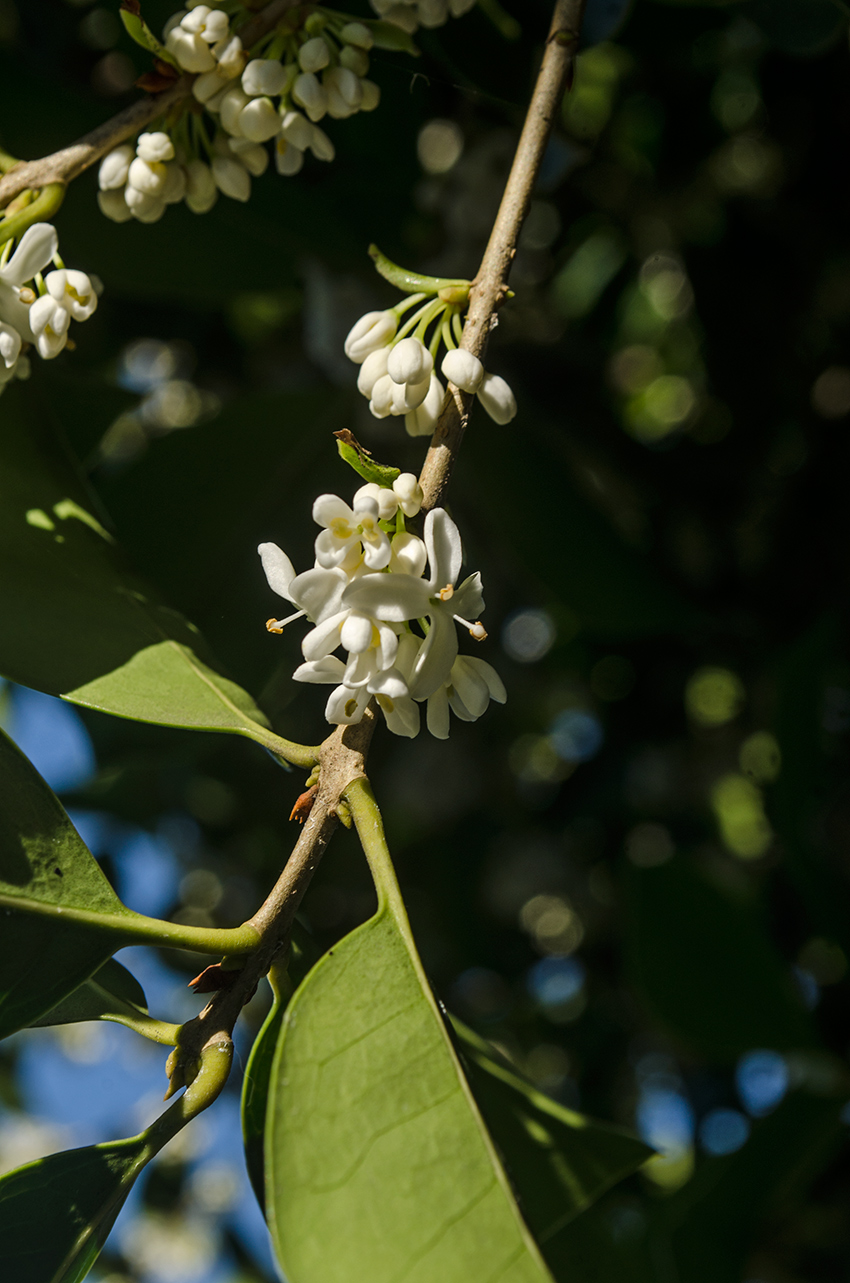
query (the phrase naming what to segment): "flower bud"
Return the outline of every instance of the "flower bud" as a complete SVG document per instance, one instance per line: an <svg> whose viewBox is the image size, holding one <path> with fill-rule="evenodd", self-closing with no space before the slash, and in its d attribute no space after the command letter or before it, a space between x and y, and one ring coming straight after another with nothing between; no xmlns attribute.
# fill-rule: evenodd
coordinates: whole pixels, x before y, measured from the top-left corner
<svg viewBox="0 0 850 1283"><path fill-rule="evenodd" d="M293 176L299 172L303 166L304 160L304 154L302 150L287 141L283 136L279 136L276 143L275 154L276 171L283 176Z"/></svg>
<svg viewBox="0 0 850 1283"><path fill-rule="evenodd" d="M395 534L391 541L391 555L389 567L391 573L406 573L418 578L424 573L427 557L427 550L423 540L411 533L406 532Z"/></svg>
<svg viewBox="0 0 850 1283"><path fill-rule="evenodd" d="M330 51L327 43L322 36L318 36L305 42L301 47L298 54L298 62L303 72L314 73L328 66L330 59Z"/></svg>
<svg viewBox="0 0 850 1283"><path fill-rule="evenodd" d="M112 221L119 223L125 222L132 218L132 212L126 203L123 189L110 189L97 192L98 204L102 213Z"/></svg>
<svg viewBox="0 0 850 1283"><path fill-rule="evenodd" d="M330 137L317 125L312 125L312 131L309 146L316 159L326 162L332 162L335 157L335 149Z"/></svg>
<svg viewBox="0 0 850 1283"><path fill-rule="evenodd" d="M359 110L363 96L359 78L353 72L342 66L327 69L323 74L322 83L327 95L327 111L334 119L344 119Z"/></svg>
<svg viewBox="0 0 850 1283"><path fill-rule="evenodd" d="M221 123L226 132L234 136L241 136L241 113L251 100L242 90L238 84L233 84L226 92L221 101L220 109Z"/></svg>
<svg viewBox="0 0 850 1283"><path fill-rule="evenodd" d="M268 97L256 97L251 99L241 112L239 116L239 125L243 136L254 143L261 143L269 140L279 132L280 126L280 119L277 111Z"/></svg>
<svg viewBox="0 0 850 1283"><path fill-rule="evenodd" d="M414 473L401 473L393 483L392 490L405 516L410 517L416 516L420 510L424 497L423 491Z"/></svg>
<svg viewBox="0 0 850 1283"><path fill-rule="evenodd" d="M247 64L243 73L241 82L243 91L250 96L277 96L282 92L286 79L286 72L282 64L277 59L255 59Z"/></svg>
<svg viewBox="0 0 850 1283"><path fill-rule="evenodd" d="M136 155L143 160L149 162L162 162L172 160L175 154L172 141L168 134L163 131L141 133L138 139L136 149Z"/></svg>
<svg viewBox="0 0 850 1283"><path fill-rule="evenodd" d="M417 384L430 375L433 365L433 360L427 348L418 338L408 337L397 343L392 349L389 356L387 370L394 381L399 384L413 383Z"/></svg>
<svg viewBox="0 0 850 1283"><path fill-rule="evenodd" d="M159 196L144 192L128 183L124 193L124 198L134 217L143 222L155 222L164 214L166 206L164 201Z"/></svg>
<svg viewBox="0 0 850 1283"><path fill-rule="evenodd" d="M317 123L326 113L328 109L328 102L327 93L314 74L310 73L303 73L296 78L291 91L293 100L303 108L312 122Z"/></svg>
<svg viewBox="0 0 850 1283"><path fill-rule="evenodd" d="M420 23L423 27L431 29L444 25L448 16L448 0L418 0L417 9Z"/></svg>
<svg viewBox="0 0 850 1283"><path fill-rule="evenodd" d="M244 165L234 158L216 156L212 162L212 171L217 186L223 194L234 199L245 202L250 198L251 188L251 180L248 172Z"/></svg>
<svg viewBox="0 0 850 1283"><path fill-rule="evenodd" d="M371 353L389 344L398 326L398 315L392 310L369 312L360 318L351 329L345 341L344 350L349 359L358 364L362 364Z"/></svg>
<svg viewBox="0 0 850 1283"><path fill-rule="evenodd" d="M471 353L461 349L455 349L446 353L441 364L441 372L446 378L461 390L471 393L477 392L484 375L484 368L480 360Z"/></svg>
<svg viewBox="0 0 850 1283"><path fill-rule="evenodd" d="M392 414L397 415L405 415L419 407L426 398L430 387L430 372L419 382L393 383L392 392Z"/></svg>
<svg viewBox="0 0 850 1283"><path fill-rule="evenodd" d="M303 151L311 145L313 137L313 131L316 127L300 112L291 109L283 114L281 124L281 133L288 143Z"/></svg>
<svg viewBox="0 0 850 1283"><path fill-rule="evenodd" d="M384 418L391 414L392 410L394 383L387 373L381 377L375 382L369 404L369 409L375 418Z"/></svg>
<svg viewBox="0 0 850 1283"><path fill-rule="evenodd" d="M160 162L150 163L138 157L130 165L128 173L128 187L153 196L159 196L162 192L167 178L166 166Z"/></svg>
<svg viewBox="0 0 850 1283"><path fill-rule="evenodd" d="M369 400L372 396L375 383L387 373L387 363L390 349L384 346L370 353L362 363L357 382L358 390Z"/></svg>
<svg viewBox="0 0 850 1283"><path fill-rule="evenodd" d="M381 92L379 86L373 82L367 79L361 79L361 83L362 98L360 108L361 111L369 112L377 108L380 102L380 96Z"/></svg>
<svg viewBox="0 0 850 1283"><path fill-rule="evenodd" d="M18 361L20 353L22 340L18 331L6 323L0 322L0 362L6 370L12 370Z"/></svg>
<svg viewBox="0 0 850 1283"><path fill-rule="evenodd" d="M472 9L478 0L449 0L449 10L452 17L458 18L464 15Z"/></svg>
<svg viewBox="0 0 850 1283"><path fill-rule="evenodd" d="M497 375L485 373L477 393L478 399L487 413L497 424L504 425L511 421L517 413L517 404L513 393L510 387L504 379Z"/></svg>
<svg viewBox="0 0 850 1283"><path fill-rule="evenodd" d="M405 414L405 428L409 436L417 436L432 435L436 427L445 399L445 389L436 375L432 371L429 389L425 400L414 410Z"/></svg>
<svg viewBox="0 0 850 1283"><path fill-rule="evenodd" d="M167 49L176 59L182 70L192 73L202 73L214 69L216 62L208 44L198 35L185 30L181 25L177 25L168 32L166 43Z"/></svg>
<svg viewBox="0 0 850 1283"><path fill-rule="evenodd" d="M365 506L364 500L373 500L377 505L377 511L378 519L387 521L392 519L396 514L398 506L398 500L392 489L380 486L376 483L368 483L358 489L354 496L353 507L355 511Z"/></svg>
<svg viewBox="0 0 850 1283"><path fill-rule="evenodd" d="M269 155L265 148L244 138L230 138L228 144L229 150L236 155L252 176L259 177L266 172L269 161Z"/></svg>
<svg viewBox="0 0 850 1283"><path fill-rule="evenodd" d="M370 29L363 24L355 21L345 25L340 32L340 38L344 44L356 47L366 51L370 50L375 42Z"/></svg>
<svg viewBox="0 0 850 1283"><path fill-rule="evenodd" d="M219 41L212 48L213 55L216 60L218 74L226 80L241 76L249 56L243 48L240 38L234 35Z"/></svg>
<svg viewBox="0 0 850 1283"><path fill-rule="evenodd" d="M199 159L194 159L186 165L186 204L193 213L200 214L207 212L216 203L218 192L212 171L208 165Z"/></svg>
<svg viewBox="0 0 850 1283"><path fill-rule="evenodd" d="M110 151L101 162L98 173L98 181L101 191L111 191L123 187L126 182L130 164L134 158L134 150L132 146L125 144Z"/></svg>
<svg viewBox="0 0 850 1283"><path fill-rule="evenodd" d="M173 162L166 165L166 178L160 195L166 204L174 204L183 200L186 193L186 173L184 168L178 164Z"/></svg>
<svg viewBox="0 0 850 1283"><path fill-rule="evenodd" d="M48 294L76 320L81 321L88 319L96 309L98 299L92 283L87 274L81 271L72 269L60 269L49 272L44 279Z"/></svg>
<svg viewBox="0 0 850 1283"><path fill-rule="evenodd" d="M197 76L192 86L192 93L196 100L203 104L207 104L220 92L228 88L228 82L220 75L218 66L215 69Z"/></svg>
<svg viewBox="0 0 850 1283"><path fill-rule="evenodd" d="M392 5L384 10L383 15L384 20L399 28L409 34L415 33L418 27L418 19L416 11L408 4L399 3Z"/></svg>
<svg viewBox="0 0 850 1283"><path fill-rule="evenodd" d="M366 76L369 70L369 58L365 52L352 46L346 46L340 52L340 65L349 70L359 77Z"/></svg>

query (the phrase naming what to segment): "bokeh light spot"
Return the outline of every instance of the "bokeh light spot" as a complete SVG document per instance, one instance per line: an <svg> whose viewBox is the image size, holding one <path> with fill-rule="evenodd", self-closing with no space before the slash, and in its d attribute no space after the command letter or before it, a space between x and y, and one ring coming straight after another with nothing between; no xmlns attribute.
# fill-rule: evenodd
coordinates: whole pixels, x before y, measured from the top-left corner
<svg viewBox="0 0 850 1283"><path fill-rule="evenodd" d="M646 822L634 826L626 837L625 850L628 859L635 865L642 868L656 867L668 861L675 854L675 846L669 830L663 824Z"/></svg>
<svg viewBox="0 0 850 1283"><path fill-rule="evenodd" d="M550 613L541 609L521 609L510 615L504 625L502 632L502 646L508 656L517 662L524 663L534 663L543 658L550 650L556 639L556 628Z"/></svg>
<svg viewBox="0 0 850 1283"><path fill-rule="evenodd" d="M754 733L743 742L739 751L739 762L742 772L760 783L772 782L778 777L781 767L781 753L778 743L772 734L763 731Z"/></svg>
<svg viewBox="0 0 850 1283"><path fill-rule="evenodd" d="M738 676L729 669L717 667L705 667L694 673L685 687L685 708L691 720L701 726L712 727L724 725L735 718L740 711L744 700L744 687Z"/></svg>
<svg viewBox="0 0 850 1283"><path fill-rule="evenodd" d="M550 956L543 959L531 967L527 975L527 987L532 996L540 1006L549 1011L559 1012L568 1009L583 993L586 977L585 969L581 961L573 957Z"/></svg>
<svg viewBox="0 0 850 1283"><path fill-rule="evenodd" d="M733 854L743 859L754 859L763 855L771 845L773 834L764 812L762 795L757 786L744 775L728 774L717 781L712 789L711 800L724 844Z"/></svg>
<svg viewBox="0 0 850 1283"><path fill-rule="evenodd" d="M816 413L825 419L835 419L845 416L850 410L850 369L843 366L833 366L826 369L816 380L811 391L811 404Z"/></svg>
<svg viewBox="0 0 850 1283"><path fill-rule="evenodd" d="M735 1152L741 1148L749 1137L750 1121L738 1111L728 1108L717 1108L712 1110L702 1119L699 1129L699 1138L702 1148L711 1155L719 1156Z"/></svg>
<svg viewBox="0 0 850 1283"><path fill-rule="evenodd" d="M417 138L417 156L422 167L427 173L434 174L446 173L455 166L463 151L464 143L463 135L458 125L450 120L437 118L430 121L423 126Z"/></svg>
<svg viewBox="0 0 850 1283"><path fill-rule="evenodd" d="M520 924L532 937L540 952L565 956L574 952L584 940L584 929L581 921L574 909L563 896L540 894L532 897L523 905L519 915Z"/></svg>
<svg viewBox="0 0 850 1283"><path fill-rule="evenodd" d="M589 711L578 709L567 709L556 718L551 731L551 739L556 752L564 761L577 763L589 760L599 751L604 740L604 731L599 718Z"/></svg>
<svg viewBox="0 0 850 1283"><path fill-rule="evenodd" d="M744 1107L751 1116L760 1117L769 1113L779 1105L787 1092L790 1080L788 1065L781 1054L772 1050L753 1050L743 1055L738 1061L735 1072L735 1080L739 1097Z"/></svg>

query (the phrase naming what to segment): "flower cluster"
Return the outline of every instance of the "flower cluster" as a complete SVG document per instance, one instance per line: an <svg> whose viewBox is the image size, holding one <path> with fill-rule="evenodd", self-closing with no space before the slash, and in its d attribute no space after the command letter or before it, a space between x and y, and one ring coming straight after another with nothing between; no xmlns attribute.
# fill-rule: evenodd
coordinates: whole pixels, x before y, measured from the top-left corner
<svg viewBox="0 0 850 1283"><path fill-rule="evenodd" d="M465 14L474 7L476 0L370 0L373 10L385 20L412 34L421 26L427 28L435 28L443 25L449 16L457 18Z"/></svg>
<svg viewBox="0 0 850 1283"><path fill-rule="evenodd" d="M12 378L28 378L30 371L28 348L32 345L43 359L53 359L69 344L69 329L72 320L85 321L96 310L98 300L92 281L81 271L66 269L58 253L58 237L54 227L46 223L35 223L23 234L13 254L11 239L5 243L0 254L0 392ZM43 275L44 269L52 264L55 269Z"/></svg>
<svg viewBox="0 0 850 1283"><path fill-rule="evenodd" d="M268 621L269 632L280 632L289 623L305 616L314 626L301 642L304 661L294 672L295 680L334 686L324 712L330 724L358 723L373 696L393 733L412 738L420 731L420 703L425 702L427 727L438 738L448 737L450 708L463 721L477 720L492 700L505 702L505 689L496 671L484 660L458 654L457 624L479 642L488 635L476 618L484 609L480 576L477 572L455 587L461 568L462 546L456 525L442 508L427 513L422 539L406 529L405 518L418 514L423 494L413 474L400 474L391 488L370 483L356 491L351 507L335 495L321 495L313 505L313 518L323 528L315 542L315 568L297 575L288 557L276 544L264 543L258 548L270 587L298 609L285 619ZM345 659L333 653L342 648Z"/></svg>
<svg viewBox="0 0 850 1283"><path fill-rule="evenodd" d="M460 347L463 325L462 316L469 304L469 282L412 276L391 265L373 249L380 271L393 281L414 280L417 291L391 309L368 312L355 323L345 342L346 356L361 367L357 383L359 391L369 400L369 408L374 417L403 416L409 436L432 435L444 403L445 389L434 369L441 345L446 349L439 368L444 377L462 391L475 394L491 418L503 425L514 418L517 408L513 392L504 379L486 371L478 357ZM421 305L400 325L403 314L416 304Z"/></svg>

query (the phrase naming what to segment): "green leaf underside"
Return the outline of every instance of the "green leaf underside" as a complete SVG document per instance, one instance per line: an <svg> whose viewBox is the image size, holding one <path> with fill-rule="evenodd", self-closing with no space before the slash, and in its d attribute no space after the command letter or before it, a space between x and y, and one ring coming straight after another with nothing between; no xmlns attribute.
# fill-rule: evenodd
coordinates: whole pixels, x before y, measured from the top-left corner
<svg viewBox="0 0 850 1283"><path fill-rule="evenodd" d="M124 26L133 41L144 49L174 66L178 66L176 60L163 44L158 40L142 17L123 8L120 11L120 16Z"/></svg>
<svg viewBox="0 0 850 1283"><path fill-rule="evenodd" d="M400 474L400 469L375 462L362 448L354 446L343 440L337 435L337 446L340 457L359 475L367 482L372 482L386 488L391 488L393 483Z"/></svg>
<svg viewBox="0 0 850 1283"><path fill-rule="evenodd" d="M527 1222L557 1279L563 1277L559 1269L558 1237L559 1231L601 1196L610 1187L638 1169L655 1152L627 1131L599 1122L561 1106L513 1072L479 1036L454 1019L452 1024L459 1039L469 1083L489 1130L499 1150Z"/></svg>
<svg viewBox="0 0 850 1283"><path fill-rule="evenodd" d="M0 1178L0 1237L3 1277L11 1283L79 1283L91 1268L136 1178L151 1153L145 1138L134 1138L58 1153L24 1166Z"/></svg>
<svg viewBox="0 0 850 1283"><path fill-rule="evenodd" d="M138 917L122 904L54 795L29 762L6 735L0 732L0 917L0 1037L28 1025L55 1007L99 968L124 941L120 935L68 920L14 912L15 899L54 906L59 910L74 908L132 919Z"/></svg>
<svg viewBox="0 0 850 1283"><path fill-rule="evenodd" d="M279 1262L290 1283L348 1283L358 1277L374 1283L540 1283L551 1278L521 1217L462 1073L443 1022L424 977L400 906L385 900L375 917L346 937L314 967L296 993L284 1017L273 1067L266 1132L266 1202L268 1219Z"/></svg>
<svg viewBox="0 0 850 1283"><path fill-rule="evenodd" d="M110 714L172 726L249 734L268 723L247 692L218 672L197 630L177 612L163 606L125 566L119 549L93 513L93 501L51 434L34 413L24 388L8 388L3 400L3 430L0 439L0 669L10 679Z"/></svg>
<svg viewBox="0 0 850 1283"><path fill-rule="evenodd" d="M72 993L44 1015L32 1022L33 1026L39 1027L104 1019L112 1019L123 1016L134 1018L147 1015L148 1011L146 998L142 987L133 975L114 959L110 959Z"/></svg>

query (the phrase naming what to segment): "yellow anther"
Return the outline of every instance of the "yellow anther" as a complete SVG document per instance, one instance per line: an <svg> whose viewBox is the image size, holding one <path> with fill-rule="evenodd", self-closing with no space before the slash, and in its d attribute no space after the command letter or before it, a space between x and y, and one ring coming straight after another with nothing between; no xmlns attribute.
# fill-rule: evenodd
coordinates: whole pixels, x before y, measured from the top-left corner
<svg viewBox="0 0 850 1283"><path fill-rule="evenodd" d="M438 595L440 600L444 602L450 601L454 594L454 586L450 584L441 589Z"/></svg>
<svg viewBox="0 0 850 1283"><path fill-rule="evenodd" d="M266 627L268 632L274 634L283 634L283 629L278 626L278 621L273 618L266 621Z"/></svg>

